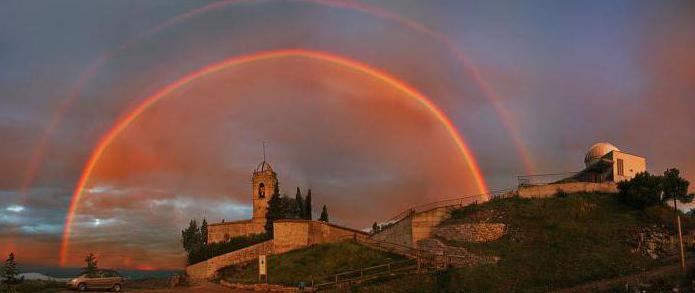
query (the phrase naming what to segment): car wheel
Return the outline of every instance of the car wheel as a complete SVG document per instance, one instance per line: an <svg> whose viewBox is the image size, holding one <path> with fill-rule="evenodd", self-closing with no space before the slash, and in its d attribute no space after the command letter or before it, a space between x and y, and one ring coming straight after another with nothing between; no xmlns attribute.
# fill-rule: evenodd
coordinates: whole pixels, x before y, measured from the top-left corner
<svg viewBox="0 0 695 293"><path fill-rule="evenodd" d="M80 291L86 291L87 287L85 283L80 283L77 288L79 292Z"/></svg>
<svg viewBox="0 0 695 293"><path fill-rule="evenodd" d="M115 292L120 292L121 290L121 285L119 284L115 284L114 286L113 284L112 290Z"/></svg>

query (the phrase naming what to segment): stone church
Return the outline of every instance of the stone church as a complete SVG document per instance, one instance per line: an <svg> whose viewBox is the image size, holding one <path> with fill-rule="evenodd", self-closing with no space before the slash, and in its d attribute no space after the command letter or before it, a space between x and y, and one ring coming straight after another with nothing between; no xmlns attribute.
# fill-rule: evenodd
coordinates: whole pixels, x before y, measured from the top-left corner
<svg viewBox="0 0 695 293"><path fill-rule="evenodd" d="M229 222L213 223L208 226L208 243L227 241L231 238L240 236L265 233L266 214L268 202L278 184L277 174L273 170L270 164L264 160L257 166L252 175L252 190L253 212L252 219Z"/></svg>

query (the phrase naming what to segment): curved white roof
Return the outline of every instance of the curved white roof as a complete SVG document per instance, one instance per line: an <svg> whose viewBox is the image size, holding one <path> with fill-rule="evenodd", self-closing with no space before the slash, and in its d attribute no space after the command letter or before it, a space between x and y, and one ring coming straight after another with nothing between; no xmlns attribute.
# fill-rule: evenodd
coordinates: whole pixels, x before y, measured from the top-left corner
<svg viewBox="0 0 695 293"><path fill-rule="evenodd" d="M585 159L585 164L587 167L593 164L599 160L604 156L609 153L613 151L621 151L616 147L610 143L600 142L602 143L597 143L592 146L586 154Z"/></svg>

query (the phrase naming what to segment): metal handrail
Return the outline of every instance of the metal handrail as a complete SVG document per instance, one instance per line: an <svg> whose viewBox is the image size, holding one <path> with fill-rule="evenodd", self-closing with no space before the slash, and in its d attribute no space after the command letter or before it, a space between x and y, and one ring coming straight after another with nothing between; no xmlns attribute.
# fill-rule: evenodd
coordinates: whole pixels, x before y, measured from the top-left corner
<svg viewBox="0 0 695 293"><path fill-rule="evenodd" d="M407 209L395 216L384 222L390 224L398 222L411 214L425 211L441 207L459 205L463 205L465 200L477 197L485 197L485 199L497 198L506 193L513 191L513 189L509 188L508 189L504 189L492 191L491 192L472 195L441 200L425 204L412 207Z"/></svg>

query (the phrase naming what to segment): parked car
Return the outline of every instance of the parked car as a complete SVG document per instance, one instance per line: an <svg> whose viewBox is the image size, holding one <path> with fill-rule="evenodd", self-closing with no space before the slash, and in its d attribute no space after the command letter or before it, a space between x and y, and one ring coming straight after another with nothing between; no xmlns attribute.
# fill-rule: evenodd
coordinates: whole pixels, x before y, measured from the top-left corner
<svg viewBox="0 0 695 293"><path fill-rule="evenodd" d="M79 291L85 291L89 289L109 289L116 292L120 292L122 288L125 279L120 274L113 270L106 270L100 269L88 274L83 274L76 278L69 280L67 284L69 288L78 290Z"/></svg>

